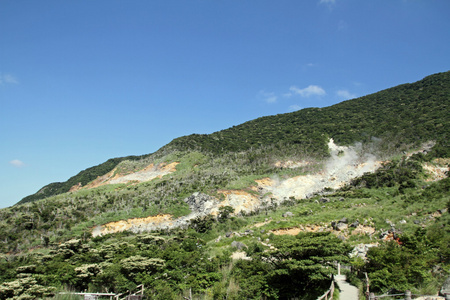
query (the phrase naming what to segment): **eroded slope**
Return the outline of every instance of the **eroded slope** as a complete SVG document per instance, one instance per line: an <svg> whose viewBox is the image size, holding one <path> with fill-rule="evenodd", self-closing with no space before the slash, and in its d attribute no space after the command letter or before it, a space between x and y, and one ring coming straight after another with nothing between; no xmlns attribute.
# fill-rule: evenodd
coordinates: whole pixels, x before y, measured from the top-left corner
<svg viewBox="0 0 450 300"><path fill-rule="evenodd" d="M350 147L337 146L331 138L328 143L331 155L324 167L319 173L292 177L287 179L273 178L266 178L256 181L257 187L247 191L241 190L217 190L218 197L209 196L197 192L184 200L191 206L191 214L175 219L164 219L156 218L132 219L125 221L127 225L123 226L116 222L101 225L94 230L93 235L99 235L126 230L134 232L139 232L187 226L191 220L208 214L217 215L220 207L231 206L236 214L243 212L247 213L269 205L278 204L290 198L302 199L326 189L337 189L348 183L353 179L367 172L373 172L383 163L376 159L374 155L361 152L360 145ZM298 162L287 161L275 163L281 167L289 167L302 166L309 163L304 161ZM142 178L142 171L138 174L131 174L120 178L124 180ZM167 165L163 170L174 170ZM152 168L151 175L156 172ZM115 181L108 181L114 183Z"/></svg>

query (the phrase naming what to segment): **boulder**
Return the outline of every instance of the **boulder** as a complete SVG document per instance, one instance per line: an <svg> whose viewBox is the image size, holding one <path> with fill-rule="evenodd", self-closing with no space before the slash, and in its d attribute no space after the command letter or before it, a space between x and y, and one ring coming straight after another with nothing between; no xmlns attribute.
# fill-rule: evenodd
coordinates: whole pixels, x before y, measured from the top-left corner
<svg viewBox="0 0 450 300"><path fill-rule="evenodd" d="M286 217L291 217L295 215L293 213L288 211L289 212L286 212L281 216Z"/></svg>
<svg viewBox="0 0 450 300"><path fill-rule="evenodd" d="M248 248L244 243L236 241L233 241L231 244L231 246L237 248L238 250L242 250L244 247L247 248Z"/></svg>
<svg viewBox="0 0 450 300"><path fill-rule="evenodd" d="M380 239L384 239L389 233L388 231L381 231L379 237Z"/></svg>
<svg viewBox="0 0 450 300"><path fill-rule="evenodd" d="M441 214L443 214L447 212L449 210L446 208L442 208L444 209L440 209L437 211Z"/></svg>
<svg viewBox="0 0 450 300"><path fill-rule="evenodd" d="M351 224L350 227L354 228L358 227L359 223L359 221L357 220Z"/></svg>
<svg viewBox="0 0 450 300"><path fill-rule="evenodd" d="M321 203L326 203L330 202L330 199L328 198L323 197L318 201Z"/></svg>
<svg viewBox="0 0 450 300"><path fill-rule="evenodd" d="M336 230L336 225L338 224L334 221L332 221L330 225L331 225L332 228Z"/></svg>
<svg viewBox="0 0 450 300"><path fill-rule="evenodd" d="M346 229L348 229L348 225L344 223L339 222L336 226L336 230L338 231L342 231Z"/></svg>
<svg viewBox="0 0 450 300"><path fill-rule="evenodd" d="M345 235L341 234L340 234L336 237L339 239L343 241L347 240L346 239Z"/></svg>
<svg viewBox="0 0 450 300"><path fill-rule="evenodd" d="M347 224L348 223L348 219L345 217L344 217L338 222L341 223Z"/></svg>

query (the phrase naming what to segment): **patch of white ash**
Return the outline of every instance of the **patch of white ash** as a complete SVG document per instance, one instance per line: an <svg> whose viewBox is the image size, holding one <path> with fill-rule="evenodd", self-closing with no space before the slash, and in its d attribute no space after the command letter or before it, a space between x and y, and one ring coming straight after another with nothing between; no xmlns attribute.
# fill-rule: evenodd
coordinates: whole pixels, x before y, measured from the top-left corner
<svg viewBox="0 0 450 300"><path fill-rule="evenodd" d="M299 199L305 198L312 194L322 191L326 188L337 189L348 183L353 179L362 175L367 172L373 172L381 166L381 162L376 160L374 155L360 152L361 145L357 144L353 146L337 146L331 138L328 144L331 156L326 162L323 170L317 174L300 176L295 177L284 180L275 179L273 186L264 186L265 192L270 192L272 197L279 201L292 197Z"/></svg>

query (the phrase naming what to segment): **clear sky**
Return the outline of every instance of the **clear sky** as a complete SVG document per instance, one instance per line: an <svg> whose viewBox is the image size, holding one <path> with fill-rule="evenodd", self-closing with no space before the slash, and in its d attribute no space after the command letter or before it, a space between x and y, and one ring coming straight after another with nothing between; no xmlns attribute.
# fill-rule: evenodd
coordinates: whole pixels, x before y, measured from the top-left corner
<svg viewBox="0 0 450 300"><path fill-rule="evenodd" d="M49 183L66 180L80 171L115 157L153 153L176 137L196 133L211 133L263 116L284 113L308 107L323 107L404 83L417 81L428 75L450 70L450 1L446 0L271 0L151 0L72 0L0 0L0 207L10 206Z"/></svg>

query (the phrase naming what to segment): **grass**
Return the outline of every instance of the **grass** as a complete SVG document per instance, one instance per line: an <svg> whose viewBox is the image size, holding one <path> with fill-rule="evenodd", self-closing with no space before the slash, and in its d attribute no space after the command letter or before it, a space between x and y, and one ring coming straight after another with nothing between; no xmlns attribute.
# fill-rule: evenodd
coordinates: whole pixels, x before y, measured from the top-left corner
<svg viewBox="0 0 450 300"><path fill-rule="evenodd" d="M238 190L245 189L252 186L256 186L257 185L255 181L269 176L270 175L249 175L245 176L239 177L229 183L228 184L225 188L226 189Z"/></svg>

